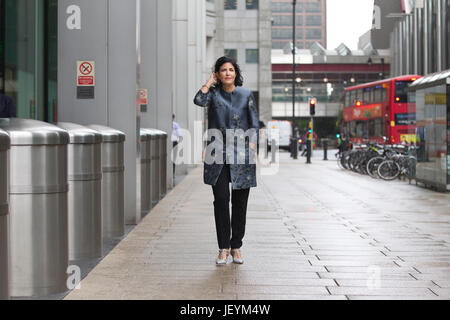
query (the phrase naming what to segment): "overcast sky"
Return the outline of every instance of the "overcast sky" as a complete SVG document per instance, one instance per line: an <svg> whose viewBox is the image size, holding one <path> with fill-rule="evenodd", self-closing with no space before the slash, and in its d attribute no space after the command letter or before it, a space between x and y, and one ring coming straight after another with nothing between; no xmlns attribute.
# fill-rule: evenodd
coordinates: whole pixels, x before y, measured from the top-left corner
<svg viewBox="0 0 450 320"><path fill-rule="evenodd" d="M373 8L374 0L327 0L327 49L335 49L340 43L344 42L351 50L357 49L358 41L359 37L371 28L372 24Z"/></svg>

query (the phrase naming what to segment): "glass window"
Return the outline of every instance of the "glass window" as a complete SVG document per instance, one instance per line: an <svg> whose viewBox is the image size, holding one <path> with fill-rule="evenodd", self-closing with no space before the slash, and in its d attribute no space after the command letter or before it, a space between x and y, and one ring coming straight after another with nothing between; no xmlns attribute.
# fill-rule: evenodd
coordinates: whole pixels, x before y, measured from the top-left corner
<svg viewBox="0 0 450 320"><path fill-rule="evenodd" d="M358 100L363 101L363 90L361 89L359 89L355 91L356 95L355 96L355 101Z"/></svg>
<svg viewBox="0 0 450 320"><path fill-rule="evenodd" d="M272 12L292 13L293 10L292 6L292 2L272 2ZM302 12L303 6L303 4L298 2L297 1L296 8L296 12Z"/></svg>
<svg viewBox="0 0 450 320"><path fill-rule="evenodd" d="M375 119L375 131L374 136L376 137L380 137L384 136L384 124L383 119Z"/></svg>
<svg viewBox="0 0 450 320"><path fill-rule="evenodd" d="M321 26L322 24L322 16L318 15L307 15L306 18L306 25L309 26Z"/></svg>
<svg viewBox="0 0 450 320"><path fill-rule="evenodd" d="M247 10L251 10L258 9L258 0L246 0L246 8Z"/></svg>
<svg viewBox="0 0 450 320"><path fill-rule="evenodd" d="M273 16L274 20L274 25L277 26L292 26L292 16L285 15L279 16L281 15L275 15L277 16Z"/></svg>
<svg viewBox="0 0 450 320"><path fill-rule="evenodd" d="M225 49L224 52L225 56L232 58L236 61L237 61L237 49Z"/></svg>
<svg viewBox="0 0 450 320"><path fill-rule="evenodd" d="M349 90L350 96L350 105L353 106L356 100L356 91L354 90L350 91Z"/></svg>
<svg viewBox="0 0 450 320"><path fill-rule="evenodd" d="M277 26L291 26L292 28L292 15L274 15L273 18L274 24L272 25ZM302 26L303 24L303 17L300 15L296 15L296 26Z"/></svg>
<svg viewBox="0 0 450 320"><path fill-rule="evenodd" d="M305 3L305 9L307 13L320 13L321 11L321 3L310 2L306 2L308 3Z"/></svg>
<svg viewBox="0 0 450 320"><path fill-rule="evenodd" d="M396 81L395 84L395 93L394 102L397 103L406 103L408 98L408 94L407 89L409 85L412 81Z"/></svg>
<svg viewBox="0 0 450 320"><path fill-rule="evenodd" d="M344 105L347 107L351 105L350 102L350 92L346 92L345 95L344 101Z"/></svg>
<svg viewBox="0 0 450 320"><path fill-rule="evenodd" d="M56 120L57 92L57 0L33 1L1 0L2 12L1 22L4 33L1 49L3 56L2 65L0 66L4 84L0 89L5 94L11 97L15 103L18 117L42 120L51 122Z"/></svg>
<svg viewBox="0 0 450 320"><path fill-rule="evenodd" d="M372 91L371 88L364 88L363 95L363 102L364 104L368 104L372 103L371 95Z"/></svg>
<svg viewBox="0 0 450 320"><path fill-rule="evenodd" d="M356 130L356 123L357 122L354 121L350 122L350 127L349 134L350 132L350 137L355 138L353 137L357 137Z"/></svg>
<svg viewBox="0 0 450 320"><path fill-rule="evenodd" d="M368 135L370 138L375 137L375 121L376 120L372 119L368 121Z"/></svg>
<svg viewBox="0 0 450 320"><path fill-rule="evenodd" d="M272 28L272 39L288 39L292 38L292 33L291 29L278 29Z"/></svg>
<svg viewBox="0 0 450 320"><path fill-rule="evenodd" d="M314 39L321 40L322 36L322 30L317 28L318 29L306 29L306 39Z"/></svg>
<svg viewBox="0 0 450 320"><path fill-rule="evenodd" d="M224 2L224 6L225 10L236 10L237 8L237 0L225 0Z"/></svg>
<svg viewBox="0 0 450 320"><path fill-rule="evenodd" d="M246 49L246 63L258 63L259 61L259 50L257 49Z"/></svg>
<svg viewBox="0 0 450 320"><path fill-rule="evenodd" d="M381 89L382 89L381 85L379 85L375 87L373 91L373 96L374 102L382 102L382 94Z"/></svg>
<svg viewBox="0 0 450 320"><path fill-rule="evenodd" d="M364 121L357 121L356 124L356 135L359 139L360 138L368 139L368 123Z"/></svg>

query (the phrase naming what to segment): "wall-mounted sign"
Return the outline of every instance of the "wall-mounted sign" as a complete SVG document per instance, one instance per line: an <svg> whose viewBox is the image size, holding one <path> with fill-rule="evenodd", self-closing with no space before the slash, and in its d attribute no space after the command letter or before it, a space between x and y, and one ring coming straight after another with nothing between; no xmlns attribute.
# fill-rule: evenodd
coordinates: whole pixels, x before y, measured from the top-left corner
<svg viewBox="0 0 450 320"><path fill-rule="evenodd" d="M138 92L138 103L140 106L141 112L147 112L148 102L148 90L146 89L139 89Z"/></svg>
<svg viewBox="0 0 450 320"><path fill-rule="evenodd" d="M77 63L77 99L94 99L95 95L95 61L79 60Z"/></svg>

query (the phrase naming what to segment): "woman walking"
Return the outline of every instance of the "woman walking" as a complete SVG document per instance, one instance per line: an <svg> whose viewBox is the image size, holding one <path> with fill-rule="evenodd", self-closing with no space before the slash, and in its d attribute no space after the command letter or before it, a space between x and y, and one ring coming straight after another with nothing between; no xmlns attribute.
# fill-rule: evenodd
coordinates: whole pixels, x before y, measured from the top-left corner
<svg viewBox="0 0 450 320"><path fill-rule="evenodd" d="M247 204L250 188L256 186L256 168L255 157L258 128L259 124L255 100L251 91L242 87L243 81L240 68L234 60L228 57L221 57L216 62L214 70L207 82L203 85L194 98L194 103L199 106L208 108L208 134L207 151L214 147L211 153L212 162L208 154L205 155L204 170L204 183L212 186L214 198L214 212L219 251L216 263L220 265L226 264L231 252L234 263L243 264L243 257L240 250L245 231ZM229 182L232 186L231 198L232 208L230 226L230 212L229 208L230 196ZM240 139L245 141L245 137L249 137L249 143L238 144ZM238 143L234 143L237 136ZM214 135L214 140L209 136Z"/></svg>

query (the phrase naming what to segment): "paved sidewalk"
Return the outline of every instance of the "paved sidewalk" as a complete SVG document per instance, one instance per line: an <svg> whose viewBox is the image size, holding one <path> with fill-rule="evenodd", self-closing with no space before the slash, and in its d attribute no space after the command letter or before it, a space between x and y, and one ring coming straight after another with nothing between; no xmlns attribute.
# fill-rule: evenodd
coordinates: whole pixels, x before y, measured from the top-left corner
<svg viewBox="0 0 450 320"><path fill-rule="evenodd" d="M305 165L305 157L292 161L287 153L281 153L280 169L277 175L258 176L258 188L251 188L248 209L246 235L242 249L245 261L243 265L216 266L217 246L212 202L213 198L211 187L203 184L201 167L195 169L176 186L90 273L81 283L81 289L72 291L65 299L450 299L450 195L431 191L400 181L386 182L340 170L334 160L322 161L317 151L312 165Z"/></svg>

